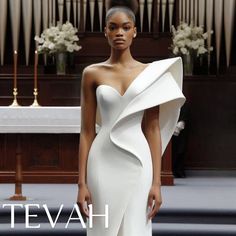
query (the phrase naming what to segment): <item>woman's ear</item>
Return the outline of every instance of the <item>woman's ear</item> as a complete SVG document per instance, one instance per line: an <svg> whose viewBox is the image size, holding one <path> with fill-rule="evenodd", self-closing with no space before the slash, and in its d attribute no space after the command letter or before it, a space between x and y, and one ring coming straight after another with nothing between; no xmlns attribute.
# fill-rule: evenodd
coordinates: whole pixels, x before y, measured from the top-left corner
<svg viewBox="0 0 236 236"><path fill-rule="evenodd" d="M105 26L104 28L104 34L106 38L107 36L107 32L106 34L107 30Z"/></svg>
<svg viewBox="0 0 236 236"><path fill-rule="evenodd" d="M134 31L133 39L134 38L137 36L137 28L135 26Z"/></svg>

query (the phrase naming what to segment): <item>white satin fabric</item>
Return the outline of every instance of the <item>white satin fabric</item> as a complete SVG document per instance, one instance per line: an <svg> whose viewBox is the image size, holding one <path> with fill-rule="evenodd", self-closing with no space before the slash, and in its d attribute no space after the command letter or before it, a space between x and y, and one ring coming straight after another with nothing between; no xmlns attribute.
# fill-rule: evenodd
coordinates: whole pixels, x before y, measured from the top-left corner
<svg viewBox="0 0 236 236"><path fill-rule="evenodd" d="M96 90L97 102L101 117L101 127L96 137L93 142L88 155L87 172L87 184L92 196L93 214L105 214L105 205L107 204L109 208L109 227L105 229L105 217L93 217L93 228L90 228L87 221L87 236L152 236L152 226L151 221L147 219L148 210L147 205L148 195L152 182L153 171L152 166L151 152L147 141L141 129L141 124L145 108L146 109L160 104L159 123L160 121L162 153L163 154L170 139L174 132L178 120L180 109L186 99L182 92L182 83L183 79L182 68L182 59L178 57L151 62L132 82L125 92L123 96L114 88L108 85L99 85Z"/></svg>

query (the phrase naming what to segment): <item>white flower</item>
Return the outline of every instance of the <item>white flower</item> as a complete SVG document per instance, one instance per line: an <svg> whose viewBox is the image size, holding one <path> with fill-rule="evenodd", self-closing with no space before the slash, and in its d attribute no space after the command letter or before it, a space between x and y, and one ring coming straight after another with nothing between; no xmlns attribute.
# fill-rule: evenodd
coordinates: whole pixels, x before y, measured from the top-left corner
<svg viewBox="0 0 236 236"><path fill-rule="evenodd" d="M186 27L184 31L185 38L186 37L192 36L191 35L191 28L190 27Z"/></svg>
<svg viewBox="0 0 236 236"><path fill-rule="evenodd" d="M172 24L171 29L171 31L174 36L176 34L176 30L174 26Z"/></svg>
<svg viewBox="0 0 236 236"><path fill-rule="evenodd" d="M77 35L73 35L71 38L71 40L75 41L79 41L79 39Z"/></svg>
<svg viewBox="0 0 236 236"><path fill-rule="evenodd" d="M185 38L185 45L189 48L193 47L191 46L192 42L191 40L187 38L186 40Z"/></svg>
<svg viewBox="0 0 236 236"><path fill-rule="evenodd" d="M76 44L74 44L74 50L77 51L81 49L82 47Z"/></svg>
<svg viewBox="0 0 236 236"><path fill-rule="evenodd" d="M173 52L176 56L179 52L179 51L178 47L174 47Z"/></svg>
<svg viewBox="0 0 236 236"><path fill-rule="evenodd" d="M176 41L184 39L184 35L183 32L179 32L177 35L176 33L175 40Z"/></svg>
<svg viewBox="0 0 236 236"><path fill-rule="evenodd" d="M48 48L51 50L55 48L55 44L53 43L49 43Z"/></svg>
<svg viewBox="0 0 236 236"><path fill-rule="evenodd" d="M183 40L178 40L180 41L176 42L176 47L177 45L180 49L180 47L185 47L185 41Z"/></svg>
<svg viewBox="0 0 236 236"><path fill-rule="evenodd" d="M207 32L202 35L204 39L207 39L208 37L208 33Z"/></svg>
<svg viewBox="0 0 236 236"><path fill-rule="evenodd" d="M57 26L53 26L43 31L40 37L39 36L35 36L35 41L37 41L39 45L38 46L38 51L42 53L44 53L67 52L65 51L71 52L80 50L82 47L78 45L79 37L75 34L78 32L76 28L74 28L72 24L70 22L66 22L66 23L61 25L58 21Z"/></svg>
<svg viewBox="0 0 236 236"><path fill-rule="evenodd" d="M195 49L196 50L199 48L200 42L198 38L196 41L192 41L191 44L191 48Z"/></svg>
<svg viewBox="0 0 236 236"><path fill-rule="evenodd" d="M67 51L72 52L74 51L74 46L70 44L70 45L67 46Z"/></svg>
<svg viewBox="0 0 236 236"><path fill-rule="evenodd" d="M172 39L172 43L171 47L172 51L175 55L179 55L184 54L182 55L189 54L193 54L195 51L197 56L198 56L207 52L208 51L205 46L205 41L208 37L208 35L213 33L213 31L207 32L204 33L203 26L193 26L192 22L189 26L186 22L181 22L179 26L177 26L177 30L174 26L171 27ZM209 50L209 52L213 50L212 46Z"/></svg>
<svg viewBox="0 0 236 236"><path fill-rule="evenodd" d="M203 54L207 52L207 49L206 48L201 46L201 47L198 48L198 54Z"/></svg>
<svg viewBox="0 0 236 236"><path fill-rule="evenodd" d="M184 54L189 54L187 49L185 48L180 48L181 53Z"/></svg>
<svg viewBox="0 0 236 236"><path fill-rule="evenodd" d="M34 39L39 43L41 44L45 41L37 35L36 35Z"/></svg>

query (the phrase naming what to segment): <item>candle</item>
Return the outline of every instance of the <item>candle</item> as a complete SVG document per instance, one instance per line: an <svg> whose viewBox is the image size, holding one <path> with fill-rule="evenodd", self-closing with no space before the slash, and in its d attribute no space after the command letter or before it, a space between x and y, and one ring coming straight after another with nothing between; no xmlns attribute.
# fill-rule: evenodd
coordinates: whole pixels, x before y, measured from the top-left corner
<svg viewBox="0 0 236 236"><path fill-rule="evenodd" d="M36 49L35 52L35 56L34 71L34 88L37 89L37 72L38 58L38 53Z"/></svg>
<svg viewBox="0 0 236 236"><path fill-rule="evenodd" d="M14 88L17 88L17 52L15 49L14 54Z"/></svg>

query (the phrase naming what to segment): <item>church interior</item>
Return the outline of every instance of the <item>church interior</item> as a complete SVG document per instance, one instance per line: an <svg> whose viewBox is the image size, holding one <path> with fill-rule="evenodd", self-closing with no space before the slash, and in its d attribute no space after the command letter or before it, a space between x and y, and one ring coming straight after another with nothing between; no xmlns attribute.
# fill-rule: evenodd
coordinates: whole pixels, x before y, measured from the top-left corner
<svg viewBox="0 0 236 236"><path fill-rule="evenodd" d="M104 33L106 7L105 0L0 0L0 204L0 235L85 235L85 230L76 222L71 223L67 229L65 225L75 201L78 176L78 158L80 134L80 109L81 81L83 69L88 65L106 60L110 52ZM131 48L134 58L145 63L181 55L183 62L183 93L186 98L186 103L181 110L178 124L162 158L162 169L161 176L164 202L159 214L153 219L153 235L183 236L236 235L235 219L236 215L235 187L236 167L236 43L236 0L140 0L136 17L137 36L133 41ZM10 208L3 208L3 204L15 204L48 204L55 217L61 204L65 205L58 228L50 229L42 209L37 209L38 218L31 221L32 225L41 224L41 228L26 229L24 223L24 209L20 207L15 212L16 228L10 229ZM72 26L75 34L73 47L60 50L56 48L43 48L42 43L46 33L53 35L52 29L63 25L67 33ZM179 38L183 37L185 26L192 34L187 40L195 40L190 49L185 45L180 46Z"/></svg>

